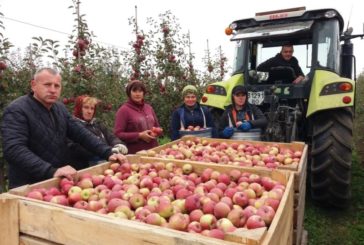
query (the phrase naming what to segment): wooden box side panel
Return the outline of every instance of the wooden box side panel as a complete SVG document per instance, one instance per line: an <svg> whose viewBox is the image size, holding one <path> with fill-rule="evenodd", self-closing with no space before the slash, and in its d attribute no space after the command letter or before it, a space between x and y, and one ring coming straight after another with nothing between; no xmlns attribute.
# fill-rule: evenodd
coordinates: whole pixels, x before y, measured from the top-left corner
<svg viewBox="0 0 364 245"><path fill-rule="evenodd" d="M294 176L292 172L287 184L285 193L282 198L281 202L285 203L285 205L280 205L277 210L276 214L280 219L274 219L267 233L266 238L262 244L269 244L273 245L278 244L285 244L289 245L292 244L293 234L293 216L294 194L293 186L294 180Z"/></svg>
<svg viewBox="0 0 364 245"><path fill-rule="evenodd" d="M238 244L205 237L200 235L188 234L170 229L145 224L134 221L114 219L103 215L99 215L80 210L73 210L73 208L61 207L57 207L21 199L19 201L20 230L22 233L57 243L66 244L78 244L82 245L97 244L106 244L110 245L127 244L133 245L158 244L168 245L171 244L193 244L206 245L210 244L215 245L224 244L229 245Z"/></svg>
<svg viewBox="0 0 364 245"><path fill-rule="evenodd" d="M43 202L22 197L22 201L20 207L20 228L23 233L57 243L64 243L69 240L73 244L92 244L93 239L96 239L97 244L118 244L120 241L114 238L109 241L108 237L120 236L129 238L122 240L126 244L143 244L147 243L168 244L215 244L215 239L206 238L201 236L190 234L187 237L185 232L180 232L169 229L152 226L128 220L113 220L112 218L102 215L85 211ZM266 169L244 168L240 167L202 163L197 164L191 163L194 167L194 172L201 173L207 167L226 173L232 169L238 169L242 171L246 171L264 176L269 176L287 186L287 190L293 189L291 173L287 171L270 170ZM142 163L159 161L172 162L179 166L183 166L188 161L179 161L175 160L150 158L133 155L128 155L127 158L132 163ZM111 164L106 162L94 167L80 171L78 175L87 172L95 174L100 174ZM58 185L58 181L54 179L28 186L27 190L34 188L48 187ZM241 239L240 244L258 244L260 240L266 241L265 236L249 239ZM92 234L97 234L104 233L105 230L106 235L103 234L101 238L93 237L84 242L83 238ZM277 233L271 230L278 226L270 226L269 231L280 237L283 233L280 231ZM290 203L284 205L284 210L293 210ZM232 244L232 243L216 240L218 244ZM287 223L285 211L282 216ZM280 220L280 214L273 220ZM285 198L282 203L289 199ZM289 238L282 238L286 241ZM142 238L139 234L143 234Z"/></svg>
<svg viewBox="0 0 364 245"><path fill-rule="evenodd" d="M8 245L19 245L19 232L18 211L18 203L17 199L12 198L3 193L0 197L0 243Z"/></svg>
<svg viewBox="0 0 364 245"><path fill-rule="evenodd" d="M301 239L304 228L303 226L304 222L305 204L305 196L306 186L304 186L304 189L302 189L301 195L300 195L297 207L295 207L295 220L294 227L296 230L296 235L295 239L296 239L295 243L298 244L300 244Z"/></svg>

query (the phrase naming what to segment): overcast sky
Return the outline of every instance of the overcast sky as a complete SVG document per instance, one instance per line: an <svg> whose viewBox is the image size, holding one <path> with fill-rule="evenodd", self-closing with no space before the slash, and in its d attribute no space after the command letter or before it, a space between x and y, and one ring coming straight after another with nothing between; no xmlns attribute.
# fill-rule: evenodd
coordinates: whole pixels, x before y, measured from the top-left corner
<svg viewBox="0 0 364 245"><path fill-rule="evenodd" d="M322 8L336 8L344 18L346 27L350 15L350 24L354 29L355 34L363 33L363 24L364 20L360 1L348 0L344 1L292 0L256 0L252 1L236 0L211 1L183 0L178 1L168 0L105 0L101 1L89 0L82 0L81 5L81 13L86 15L86 19L90 29L97 35L96 40L104 45L111 44L121 48L129 48L128 42L135 40L127 19L135 15L135 6L138 6L138 22L140 28L147 27L146 18L151 17L157 19L159 14L164 13L169 9L176 16L184 34L190 31L192 44L192 52L196 55L196 63L202 63L206 48L206 42L208 38L210 50L215 54L219 44L230 61L232 60L234 45L224 33L224 29L234 20L253 17L255 12L259 12L287 8L305 6L307 10ZM63 41L67 40L67 35L30 26L16 21L21 21L67 33L71 33L74 25L72 11L67 7L73 4L71 0L0 0L0 10L7 19L2 19L6 28L4 34L17 47L23 48L31 42L31 37L38 36L55 40ZM364 67L364 40L359 39L354 41L357 60L357 70L362 71Z"/></svg>

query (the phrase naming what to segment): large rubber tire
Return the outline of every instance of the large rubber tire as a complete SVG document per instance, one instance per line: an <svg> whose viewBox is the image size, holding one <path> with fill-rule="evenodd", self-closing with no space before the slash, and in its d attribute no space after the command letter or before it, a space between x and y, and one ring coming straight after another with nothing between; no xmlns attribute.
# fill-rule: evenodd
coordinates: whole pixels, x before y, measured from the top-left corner
<svg viewBox="0 0 364 245"><path fill-rule="evenodd" d="M317 113L313 118L312 125L312 142L310 167L311 195L313 200L318 204L326 207L345 208L349 206L351 197L351 175L352 153L352 142L353 114L351 108L342 108L340 109L330 110Z"/></svg>

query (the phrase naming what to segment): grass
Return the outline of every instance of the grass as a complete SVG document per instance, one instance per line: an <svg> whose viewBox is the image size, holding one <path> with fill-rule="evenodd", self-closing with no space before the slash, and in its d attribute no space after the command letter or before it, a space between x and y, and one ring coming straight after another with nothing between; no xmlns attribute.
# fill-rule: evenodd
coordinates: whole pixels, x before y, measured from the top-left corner
<svg viewBox="0 0 364 245"><path fill-rule="evenodd" d="M309 240L309 244L343 244L347 245L358 244L364 244L364 169L356 154L354 154L353 161L352 182L353 192L352 204L348 209L344 210L330 209L326 209L315 206L311 200L308 192L307 195L305 214L305 220L304 227L308 232Z"/></svg>
<svg viewBox="0 0 364 245"><path fill-rule="evenodd" d="M364 158L364 139L363 135L364 125L364 98L361 96L357 96L356 114L354 132L354 146L352 172L352 202L350 207L344 210L332 209L326 209L315 206L310 198L309 193L306 193L305 219L304 226L308 233L308 244L321 244L338 244L349 245L364 244L364 166L363 162ZM362 76L359 80L357 88L358 92L357 95L364 95L364 80Z"/></svg>

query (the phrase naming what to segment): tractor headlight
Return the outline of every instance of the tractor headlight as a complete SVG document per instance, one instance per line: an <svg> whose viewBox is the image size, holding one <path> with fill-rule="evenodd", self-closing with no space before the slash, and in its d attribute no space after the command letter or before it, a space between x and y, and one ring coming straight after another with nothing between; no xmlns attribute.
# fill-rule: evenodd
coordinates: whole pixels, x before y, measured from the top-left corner
<svg viewBox="0 0 364 245"><path fill-rule="evenodd" d="M332 18L336 16L337 14L337 12L333 10L328 10L330 11L325 12L325 17L328 18Z"/></svg>
<svg viewBox="0 0 364 245"><path fill-rule="evenodd" d="M334 83L328 84L324 86L320 93L320 96L336 94L352 92L353 91L353 87L351 83L347 82L338 82Z"/></svg>

